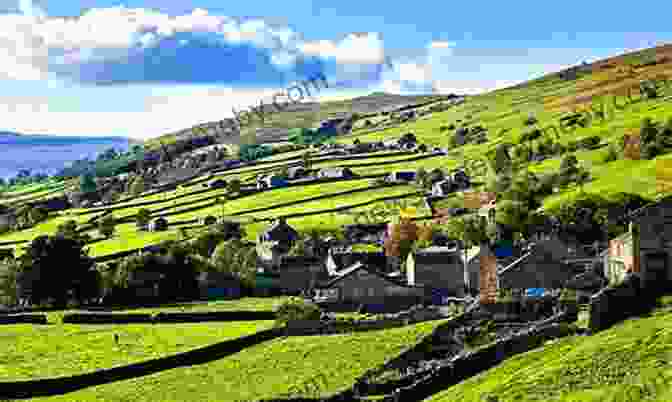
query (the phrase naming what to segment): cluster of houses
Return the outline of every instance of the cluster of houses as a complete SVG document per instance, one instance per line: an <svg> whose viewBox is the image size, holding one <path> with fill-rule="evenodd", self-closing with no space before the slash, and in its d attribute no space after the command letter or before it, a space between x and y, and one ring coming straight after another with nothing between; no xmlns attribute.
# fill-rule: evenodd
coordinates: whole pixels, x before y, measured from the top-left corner
<svg viewBox="0 0 672 402"><path fill-rule="evenodd" d="M503 241L464 249L459 241L437 242L431 247L414 251L399 265L380 252L364 252L356 253L330 246L325 256L318 253L297 257L285 254L300 236L285 220L279 220L259 236L257 245L259 258L258 276L263 279L265 288L281 293L307 295L321 304L364 305L373 308L387 309L422 302L436 304L444 304L451 300L477 295L484 302L494 302L503 290L532 297L547 295L558 295L562 288L571 288L585 300L608 284L618 284L628 272L640 273L646 282L672 282L672 228L672 197L641 209L627 217L630 221L630 229L626 234L610 241L607 249L603 253L553 232L540 233L531 241L523 244ZM488 203L479 212L486 221L494 218L492 203ZM384 231L384 226L369 231Z"/></svg>

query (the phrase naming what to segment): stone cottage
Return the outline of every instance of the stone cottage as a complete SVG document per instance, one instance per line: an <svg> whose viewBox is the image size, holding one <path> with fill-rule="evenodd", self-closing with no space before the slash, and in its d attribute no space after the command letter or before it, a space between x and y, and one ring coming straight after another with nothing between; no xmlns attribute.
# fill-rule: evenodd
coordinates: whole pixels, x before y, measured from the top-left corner
<svg viewBox="0 0 672 402"><path fill-rule="evenodd" d="M346 167L336 167L334 168L328 168L320 169L318 173L317 177L321 179L328 179L341 178L345 179L354 177L354 173L350 169Z"/></svg>
<svg viewBox="0 0 672 402"><path fill-rule="evenodd" d="M410 253L407 258L405 266L407 282L409 286L421 286L425 288L430 292L435 293L439 292L444 297L464 297L467 278L465 278L465 269L461 251L458 249L443 247L432 247Z"/></svg>
<svg viewBox="0 0 672 402"><path fill-rule="evenodd" d="M424 289L406 284L405 282L386 275L379 271L364 264L359 263L350 267L340 276L326 283L318 285L315 294L315 302L335 303L358 306L363 305L367 311L378 312L396 311L420 303L424 300Z"/></svg>
<svg viewBox="0 0 672 402"><path fill-rule="evenodd" d="M328 252L325 264L327 271L330 275L335 275L356 263L360 262L378 270L382 272L388 272L388 260L383 252L337 252L330 248Z"/></svg>
<svg viewBox="0 0 672 402"><path fill-rule="evenodd" d="M627 272L635 272L634 261L635 263L635 253L632 233L629 231L609 241L609 247L601 253L604 259L604 267L605 275L610 285L615 285L622 282ZM636 271L639 272L639 267Z"/></svg>
<svg viewBox="0 0 672 402"><path fill-rule="evenodd" d="M289 256L282 258L280 265L277 269L280 275L280 284L285 294L298 295L302 293L310 294L320 281L328 280L328 274L323 261L318 258L313 258L301 256Z"/></svg>
<svg viewBox="0 0 672 402"><path fill-rule="evenodd" d="M633 272L642 274L643 286L649 288L669 287L672 280L672 196L669 196L632 212L628 217L630 221L629 230L632 236L633 250L632 266Z"/></svg>
<svg viewBox="0 0 672 402"><path fill-rule="evenodd" d="M506 266L498 270L497 276L498 282L498 289L517 289L529 291L533 289L543 289L547 291L562 289L569 280L584 271L566 261L571 257L583 256L588 257L582 249L572 247L555 237L548 240L540 242L531 246L530 250Z"/></svg>

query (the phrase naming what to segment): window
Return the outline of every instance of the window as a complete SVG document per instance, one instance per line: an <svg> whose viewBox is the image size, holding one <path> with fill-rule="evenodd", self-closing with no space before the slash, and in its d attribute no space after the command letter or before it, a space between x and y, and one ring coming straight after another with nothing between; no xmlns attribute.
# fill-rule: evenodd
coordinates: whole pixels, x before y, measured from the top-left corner
<svg viewBox="0 0 672 402"><path fill-rule="evenodd" d="M353 289L353 296L357 298L362 296L362 292L361 291L362 289L356 287L354 288Z"/></svg>
<svg viewBox="0 0 672 402"><path fill-rule="evenodd" d="M375 288L371 287L368 290L368 296L370 297L374 297L376 292L375 293Z"/></svg>

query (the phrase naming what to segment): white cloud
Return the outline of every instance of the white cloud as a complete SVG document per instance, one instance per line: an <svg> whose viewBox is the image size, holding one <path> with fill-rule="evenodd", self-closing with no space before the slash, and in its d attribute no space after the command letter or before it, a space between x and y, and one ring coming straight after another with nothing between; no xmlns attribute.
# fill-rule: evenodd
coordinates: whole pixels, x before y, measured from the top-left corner
<svg viewBox="0 0 672 402"><path fill-rule="evenodd" d="M383 42L378 33L367 33L361 34L351 33L337 43L329 40L324 40L304 43L301 47L303 53L310 55L335 58L337 63L342 64L379 64L384 62L384 47Z"/></svg>
<svg viewBox="0 0 672 402"><path fill-rule="evenodd" d="M173 16L149 9L118 7L89 9L79 17L47 17L39 7L27 0L21 5L24 15L10 14L0 15L0 42L6 51L0 55L0 74L17 79L39 79L45 74L72 70L76 71L79 66L94 62L122 61L132 53L156 46L164 39L183 33L198 34L208 34L207 39L233 45L246 43L269 51L272 62L282 68L295 63L302 54L309 56L333 57L337 63L381 63L384 57L383 43L378 34L373 33L348 35L337 43L330 41L304 42L299 34L285 26L272 26L260 19L241 20L219 15L210 15L207 10L198 8L185 15ZM182 45L188 39L178 38Z"/></svg>
<svg viewBox="0 0 672 402"><path fill-rule="evenodd" d="M439 41L434 41L429 44L429 48L434 49L444 49L451 48L455 46L455 42Z"/></svg>

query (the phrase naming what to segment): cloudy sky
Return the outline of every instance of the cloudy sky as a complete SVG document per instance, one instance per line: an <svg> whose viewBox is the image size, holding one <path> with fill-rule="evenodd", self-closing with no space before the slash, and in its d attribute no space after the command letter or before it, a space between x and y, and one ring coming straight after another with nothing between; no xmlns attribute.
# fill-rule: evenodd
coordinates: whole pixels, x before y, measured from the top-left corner
<svg viewBox="0 0 672 402"><path fill-rule="evenodd" d="M538 2L442 2L417 0L395 4L389 1L319 0L221 2L213 0L129 0L124 3L107 0L0 0L0 130L59 135L117 135L141 139L232 116L231 108L242 109L320 71L327 76L330 88L319 93L321 99L350 97L377 91L406 94L429 93L475 93L514 84L567 66L669 41L671 33L651 32L652 28L668 26L671 7L668 1L623 9L615 2L567 0L553 9L537 7Z"/></svg>

